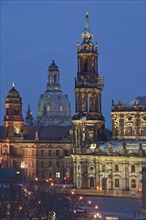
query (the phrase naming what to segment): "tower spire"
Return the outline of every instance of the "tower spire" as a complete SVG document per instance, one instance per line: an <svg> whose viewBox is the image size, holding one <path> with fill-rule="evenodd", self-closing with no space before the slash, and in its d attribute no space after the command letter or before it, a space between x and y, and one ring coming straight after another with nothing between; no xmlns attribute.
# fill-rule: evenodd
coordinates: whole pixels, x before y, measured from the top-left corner
<svg viewBox="0 0 146 220"><path fill-rule="evenodd" d="M89 21L88 10L86 13L85 20L86 24L86 28L90 27L89 26Z"/></svg>

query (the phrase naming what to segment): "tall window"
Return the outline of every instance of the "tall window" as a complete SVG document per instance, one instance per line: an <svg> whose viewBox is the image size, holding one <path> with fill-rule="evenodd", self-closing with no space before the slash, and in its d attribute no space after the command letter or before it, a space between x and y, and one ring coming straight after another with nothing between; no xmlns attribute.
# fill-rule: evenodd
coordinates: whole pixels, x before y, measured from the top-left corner
<svg viewBox="0 0 146 220"><path fill-rule="evenodd" d="M60 167L59 161L56 161L56 167L60 168L58 167Z"/></svg>
<svg viewBox="0 0 146 220"><path fill-rule="evenodd" d="M117 163L115 166L115 172L119 172L119 165Z"/></svg>
<svg viewBox="0 0 146 220"><path fill-rule="evenodd" d="M88 94L87 99L87 112L91 111L90 110L90 96Z"/></svg>
<svg viewBox="0 0 146 220"><path fill-rule="evenodd" d="M136 188L136 179L131 179L131 188Z"/></svg>
<svg viewBox="0 0 146 220"><path fill-rule="evenodd" d="M56 150L56 155L58 158L59 154L59 150Z"/></svg>
<svg viewBox="0 0 146 220"><path fill-rule="evenodd" d="M47 111L51 111L51 109L50 105L47 105Z"/></svg>
<svg viewBox="0 0 146 220"><path fill-rule="evenodd" d="M52 161L49 161L49 167L52 167Z"/></svg>
<svg viewBox="0 0 146 220"><path fill-rule="evenodd" d="M63 111L63 106L61 104L59 107L59 111L63 112L61 111Z"/></svg>
<svg viewBox="0 0 146 220"><path fill-rule="evenodd" d="M44 156L44 150L41 150L41 156Z"/></svg>
<svg viewBox="0 0 146 220"><path fill-rule="evenodd" d="M104 165L103 163L101 169L103 173L104 171L105 173L106 169L105 163Z"/></svg>
<svg viewBox="0 0 146 220"><path fill-rule="evenodd" d="M69 154L68 155L68 150L64 150L64 156L68 156Z"/></svg>
<svg viewBox="0 0 146 220"><path fill-rule="evenodd" d="M98 104L97 102L98 106L98 112L101 112L101 96L98 95Z"/></svg>
<svg viewBox="0 0 146 220"><path fill-rule="evenodd" d="M120 183L119 179L115 179L115 187L120 187Z"/></svg>
<svg viewBox="0 0 146 220"><path fill-rule="evenodd" d="M84 62L84 70L82 71L87 72L88 71L87 67L88 69L88 62L87 57Z"/></svg>
<svg viewBox="0 0 146 220"><path fill-rule="evenodd" d="M57 77L55 73L54 78L54 83L58 82L57 81Z"/></svg>
<svg viewBox="0 0 146 220"><path fill-rule="evenodd" d="M128 127L127 130L127 134L128 136L132 136L132 127Z"/></svg>
<svg viewBox="0 0 146 220"><path fill-rule="evenodd" d="M52 155L52 151L50 149L48 152L48 156L51 157Z"/></svg>
<svg viewBox="0 0 146 220"><path fill-rule="evenodd" d="M94 187L94 177L90 177L90 187Z"/></svg>
<svg viewBox="0 0 146 220"><path fill-rule="evenodd" d="M135 172L135 165L131 165L131 172Z"/></svg>
<svg viewBox="0 0 146 220"><path fill-rule="evenodd" d="M14 109L14 115L19 115L19 109Z"/></svg>

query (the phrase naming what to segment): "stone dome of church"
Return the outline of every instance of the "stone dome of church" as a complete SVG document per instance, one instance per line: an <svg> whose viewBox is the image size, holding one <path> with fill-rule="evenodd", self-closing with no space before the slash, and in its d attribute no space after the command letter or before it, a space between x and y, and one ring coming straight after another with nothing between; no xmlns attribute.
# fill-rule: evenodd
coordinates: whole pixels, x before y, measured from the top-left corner
<svg viewBox="0 0 146 220"><path fill-rule="evenodd" d="M40 125L46 126L53 125L60 125L64 126L71 125L71 113L69 100L67 95L64 95L64 94L61 89L60 82L60 73L58 67L55 63L53 59L52 62L48 69L48 81L46 90L42 95L41 93L38 105L37 124Z"/></svg>

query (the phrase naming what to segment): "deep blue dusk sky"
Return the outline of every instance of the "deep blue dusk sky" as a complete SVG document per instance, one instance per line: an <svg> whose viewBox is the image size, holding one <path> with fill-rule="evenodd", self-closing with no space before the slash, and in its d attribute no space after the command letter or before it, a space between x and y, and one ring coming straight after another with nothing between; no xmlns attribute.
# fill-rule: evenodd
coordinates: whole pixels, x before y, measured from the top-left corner
<svg viewBox="0 0 146 220"><path fill-rule="evenodd" d="M74 112L74 78L77 73L76 44L78 40L81 42L81 32L85 26L85 14L88 9L89 15L89 25L94 34L93 42L98 41L99 49L99 74L105 78L105 86L102 98L103 113L106 119L106 127L111 128L111 121L110 117L111 105L111 100L114 99L116 103L120 97L124 104L138 96L145 96L145 46L145 17L145 1L140 1L86 1L11 1L1 1L1 84L1 122L5 113L4 99L11 88L11 83L15 81L15 86L23 99L23 116L26 116L27 105L30 104L35 119L37 111L37 105L40 94L44 92L47 84L47 70L54 55L55 61L59 67L61 74L61 82L63 93L68 94L72 110L72 115Z"/></svg>

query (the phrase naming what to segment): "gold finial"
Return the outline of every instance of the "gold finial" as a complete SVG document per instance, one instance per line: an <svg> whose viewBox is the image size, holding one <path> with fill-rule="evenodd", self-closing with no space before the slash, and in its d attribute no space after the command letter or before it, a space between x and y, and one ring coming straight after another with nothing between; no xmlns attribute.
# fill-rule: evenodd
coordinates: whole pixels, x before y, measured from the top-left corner
<svg viewBox="0 0 146 220"><path fill-rule="evenodd" d="M15 86L13 81L12 84L12 88L16 87Z"/></svg>

